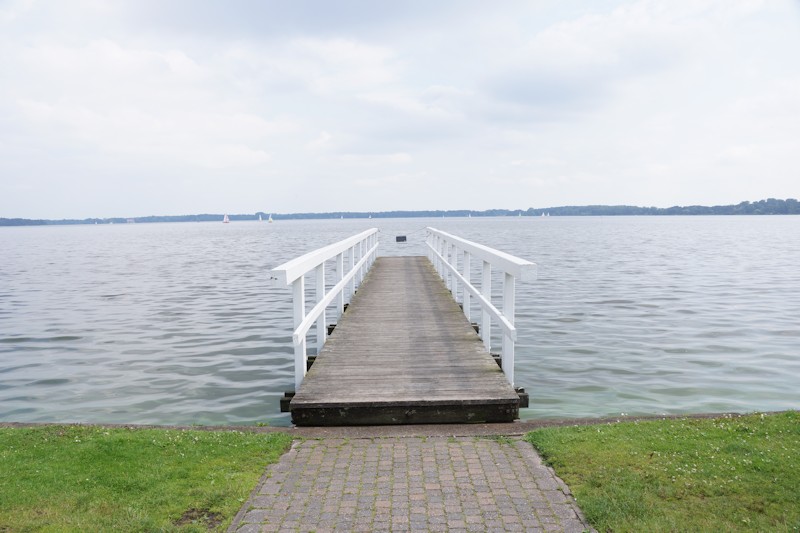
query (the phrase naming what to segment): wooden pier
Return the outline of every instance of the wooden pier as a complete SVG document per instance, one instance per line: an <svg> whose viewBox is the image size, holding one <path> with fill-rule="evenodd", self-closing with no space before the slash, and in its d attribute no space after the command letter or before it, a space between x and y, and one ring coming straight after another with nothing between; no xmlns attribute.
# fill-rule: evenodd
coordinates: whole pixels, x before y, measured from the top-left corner
<svg viewBox="0 0 800 533"><path fill-rule="evenodd" d="M292 288L294 315L295 393L287 393L281 408L291 412L293 424L304 426L445 423L508 422L518 418L520 406L527 406L527 394L514 387L514 343L517 333L514 324L514 280L535 278L536 264L428 227L428 257L377 257L377 232L375 228L304 255L271 270L274 285ZM502 309L493 306L492 267L502 271ZM314 272L315 305L306 313L305 277ZM501 354L490 354L492 322L501 328L502 345ZM311 328L315 328L318 353L311 364L306 349ZM340 319L331 333L326 322L326 308L337 305ZM473 286L470 273L474 259L480 267L480 288ZM471 301L480 308L480 328L470 322ZM334 271L326 272L327 262L333 263ZM344 303L348 294L352 296L347 307Z"/></svg>
<svg viewBox="0 0 800 533"><path fill-rule="evenodd" d="M374 264L290 403L292 421L297 425L341 425L500 422L512 421L519 416L519 397L500 369L426 257L380 257Z"/></svg>

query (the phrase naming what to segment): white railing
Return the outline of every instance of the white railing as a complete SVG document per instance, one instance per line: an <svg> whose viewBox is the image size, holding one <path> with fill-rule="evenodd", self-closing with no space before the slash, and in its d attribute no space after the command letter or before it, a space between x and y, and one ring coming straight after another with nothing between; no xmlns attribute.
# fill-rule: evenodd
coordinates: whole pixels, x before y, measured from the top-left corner
<svg viewBox="0 0 800 533"><path fill-rule="evenodd" d="M327 339L326 310L335 300L339 313L343 313L345 298L353 294L376 258L378 245L378 229L371 229L341 241L313 251L272 269L271 276L274 285L282 287L292 286L294 327L293 338L295 361L295 390L299 390L307 369L306 337L312 325L316 323L317 345L318 354ZM315 270L315 304L309 312L305 312L305 285L304 278L311 270ZM334 271L335 285L326 293L326 262L335 260ZM349 270L344 272L346 258Z"/></svg>
<svg viewBox="0 0 800 533"><path fill-rule="evenodd" d="M491 351L491 323L493 318L503 330L501 358L501 366L510 384L514 386L514 343L517 337L517 332L514 325L515 305L515 280L528 281L536 278L536 264L433 228L427 227L427 235L428 257L457 301L461 289L461 303L466 317L470 320L471 297L475 297L482 311L482 320L478 329L487 351ZM492 303L492 267L503 272L502 310L497 309ZM471 284L471 266L472 258L480 260L482 268L480 290ZM462 270L459 273L459 257Z"/></svg>

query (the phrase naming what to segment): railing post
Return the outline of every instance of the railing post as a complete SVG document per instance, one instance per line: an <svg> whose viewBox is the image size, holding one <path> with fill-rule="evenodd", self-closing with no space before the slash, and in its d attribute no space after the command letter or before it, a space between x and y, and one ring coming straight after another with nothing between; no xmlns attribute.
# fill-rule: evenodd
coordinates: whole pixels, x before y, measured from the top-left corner
<svg viewBox="0 0 800 533"><path fill-rule="evenodd" d="M450 247L450 256L451 264L456 271L458 267L458 261L457 246L453 243ZM458 280L456 276L451 271L452 286L453 296L454 300L457 300Z"/></svg>
<svg viewBox="0 0 800 533"><path fill-rule="evenodd" d="M434 251L438 251L439 247L439 239L438 235L432 235L432 244L434 248ZM441 262L439 258L434 253L435 261L435 267L441 278Z"/></svg>
<svg viewBox="0 0 800 533"><path fill-rule="evenodd" d="M455 244L450 244L450 254L452 265L455 270L458 270L458 257L457 248ZM456 276L451 273L452 285L451 289L453 298L457 302L458 300L458 280Z"/></svg>
<svg viewBox="0 0 800 533"><path fill-rule="evenodd" d="M358 243L359 253L359 262L363 258L365 253L364 248L364 241L362 240ZM358 282L359 288L363 281L364 275L364 267L363 265L359 268L358 277L359 278Z"/></svg>
<svg viewBox="0 0 800 533"><path fill-rule="evenodd" d="M436 269L440 277L443 277L442 270L442 264L441 260L437 254L435 257L435 263ZM440 242L440 237L437 235L433 235L433 244L435 252L439 252L441 247Z"/></svg>
<svg viewBox="0 0 800 533"><path fill-rule="evenodd" d="M356 263L355 254L355 245L349 249L349 254L350 262L349 266L348 271L352 271ZM355 294L356 282L356 276L353 276L350 281L350 290L349 297L351 298Z"/></svg>
<svg viewBox="0 0 800 533"><path fill-rule="evenodd" d="M463 249L462 256L462 274L467 281L471 283L471 278L470 253ZM462 300L463 310L467 320L470 320L471 313L470 308L471 303L470 294L465 286L462 291L463 295Z"/></svg>
<svg viewBox="0 0 800 533"><path fill-rule="evenodd" d="M440 250L442 258L442 275L446 285L449 289L449 274L446 265L448 261L447 258L447 245L445 239L441 238L440 246Z"/></svg>
<svg viewBox="0 0 800 533"><path fill-rule="evenodd" d="M317 354L321 351L326 339L327 334L326 319L326 313L324 309L317 319L316 323L317 337ZM324 262L316 267L316 285L315 290L316 302L320 302L325 296L325 273Z"/></svg>
<svg viewBox="0 0 800 533"><path fill-rule="evenodd" d="M336 256L335 277L335 285L339 283L343 279L344 273L344 251ZM344 306L344 298L345 300L344 289L337 295L337 306L339 315L343 314Z"/></svg>
<svg viewBox="0 0 800 533"><path fill-rule="evenodd" d="M453 265L452 249L452 245L445 241L446 261L449 265ZM453 293L455 279L451 272L449 268L447 270L448 281L447 284L448 289Z"/></svg>
<svg viewBox="0 0 800 533"><path fill-rule="evenodd" d="M292 283L293 297L293 307L294 329L297 329L305 317L305 299L304 276L301 276ZM300 385L302 382L306 372L307 360L305 335L299 342L294 344L295 364L295 391L299 390Z"/></svg>
<svg viewBox="0 0 800 533"><path fill-rule="evenodd" d="M503 316L514 326L515 304L515 279L510 273L505 273L504 277L503 296ZM505 332L503 336L501 360L502 362L502 368L510 384L514 386L514 340Z"/></svg>
<svg viewBox="0 0 800 533"><path fill-rule="evenodd" d="M445 263L447 262L446 253L446 246L443 238L440 237L438 245L440 254L442 258L441 261L441 270L440 274L444 281L446 286L449 286L447 268L446 270Z"/></svg>
<svg viewBox="0 0 800 533"><path fill-rule="evenodd" d="M491 351L491 317L488 311L484 308L482 308L482 321L480 331L482 340L487 351ZM481 295L489 301L491 301L491 264L484 259L483 264L481 284Z"/></svg>
<svg viewBox="0 0 800 533"><path fill-rule="evenodd" d="M441 256L440 263L440 276L447 287L447 273L446 269L444 265L446 261L446 256L444 243L442 238L440 236L437 242L437 250Z"/></svg>

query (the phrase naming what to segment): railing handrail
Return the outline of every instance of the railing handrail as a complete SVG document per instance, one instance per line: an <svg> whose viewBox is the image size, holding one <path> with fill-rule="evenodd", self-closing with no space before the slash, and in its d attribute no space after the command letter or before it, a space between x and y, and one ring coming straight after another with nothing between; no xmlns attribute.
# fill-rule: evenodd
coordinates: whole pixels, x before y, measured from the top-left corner
<svg viewBox="0 0 800 533"><path fill-rule="evenodd" d="M292 335L295 359L295 391L299 389L307 370L307 362L306 337L312 325L316 324L317 354L321 350L327 338L326 309L337 299L338 312L343 313L346 288L351 284L350 294L353 294L376 257L379 244L377 237L378 230L374 228L356 235L312 251L285 263L271 270L271 279L273 284L281 287L292 286L294 335ZM307 314L305 308L305 274L315 271L315 304ZM326 281L325 264L331 260L335 260L335 285L326 292ZM345 252L348 256L348 270L345 274Z"/></svg>
<svg viewBox="0 0 800 533"><path fill-rule="evenodd" d="M532 281L536 279L537 275L537 265L531 262L493 248L467 240L432 227L427 227L426 230L431 233L443 237L448 240L458 244L461 249L470 252L473 256L477 257L510 274L521 281Z"/></svg>
<svg viewBox="0 0 800 533"><path fill-rule="evenodd" d="M492 304L490 300L484 297L477 288L476 288L458 272L456 267L452 265L436 250L431 248L435 255L440 259L450 272L458 278L458 279L469 292L478 299L482 307L486 308L489 312L499 323L506 334L516 341L517 335L515 326Z"/></svg>
<svg viewBox="0 0 800 533"><path fill-rule="evenodd" d="M334 299L354 277L358 273L360 268L365 265L379 245L376 243L371 249L367 251L357 264L333 287L326 294L306 315L302 322L297 327L293 333L293 342L298 343L308 332L313 324L326 308L332 303Z"/></svg>
<svg viewBox="0 0 800 533"><path fill-rule="evenodd" d="M340 241L309 252L301 256L287 262L271 270L272 275L271 279L274 285L284 287L291 285L296 279L304 275L323 263L333 258L344 251L363 241L368 237L378 232L378 228L372 228L361 233Z"/></svg>
<svg viewBox="0 0 800 533"><path fill-rule="evenodd" d="M526 281L536 279L537 269L536 264L503 252L433 228L428 226L426 241L432 263L452 293L454 299L458 300L459 284L462 290L462 308L468 320L470 320L471 297L476 297L482 312L482 320L479 328L479 334L487 351L491 351L491 323L493 318L502 330L501 368L510 384L514 386L514 344L517 338L517 330L514 324L515 308L515 279ZM503 273L502 310L498 309L492 302L492 270L493 266ZM479 260L481 265L480 289L476 288L471 281L471 265L473 257ZM462 272L458 270L459 256L461 256Z"/></svg>

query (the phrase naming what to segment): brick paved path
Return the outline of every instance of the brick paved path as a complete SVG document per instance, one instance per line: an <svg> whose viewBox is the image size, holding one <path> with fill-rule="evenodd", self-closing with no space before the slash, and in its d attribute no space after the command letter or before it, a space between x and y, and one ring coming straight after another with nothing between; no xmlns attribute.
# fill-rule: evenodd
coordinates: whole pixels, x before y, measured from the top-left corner
<svg viewBox="0 0 800 533"><path fill-rule="evenodd" d="M299 442L275 464L269 467L260 485L236 517L229 530L240 533L266 531L561 531L580 532L589 529L567 488L542 462L531 446L520 440L466 437L454 438L432 437L395 437L368 439L328 439Z"/></svg>

